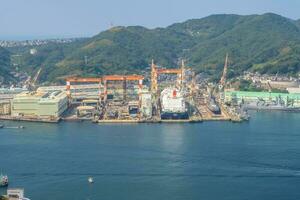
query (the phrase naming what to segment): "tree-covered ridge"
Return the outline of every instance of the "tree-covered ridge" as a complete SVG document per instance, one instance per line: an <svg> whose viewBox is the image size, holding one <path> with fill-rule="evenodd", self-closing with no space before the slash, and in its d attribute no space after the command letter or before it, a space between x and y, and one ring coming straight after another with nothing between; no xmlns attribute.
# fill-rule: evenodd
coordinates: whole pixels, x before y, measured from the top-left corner
<svg viewBox="0 0 300 200"><path fill-rule="evenodd" d="M10 52L5 49L0 47L0 83L1 83L12 80L12 78L10 74L9 75L10 69Z"/></svg>
<svg viewBox="0 0 300 200"><path fill-rule="evenodd" d="M300 28L300 19L295 22L298 27Z"/></svg>
<svg viewBox="0 0 300 200"><path fill-rule="evenodd" d="M181 57L187 59L187 64L199 72L205 71L216 77L220 75L223 66L225 54L229 52L230 60L229 76L237 75L246 70L258 71L264 73L276 73L295 74L299 72L300 68L300 20L296 21L271 13L261 15L251 15L247 16L233 15L214 15L199 19L194 19L181 23L177 23L165 28L148 29L140 26L120 27L114 27L91 38L68 44L50 44L46 46L38 47L38 55L30 55L28 50L22 57L22 65L24 70L35 72L39 67L43 67L42 80L54 81L59 77L66 75L73 75L96 76L102 74L140 73L148 68L152 57L159 64L168 67L174 67Z"/></svg>
<svg viewBox="0 0 300 200"><path fill-rule="evenodd" d="M220 35L209 40L202 41L192 49L189 55L189 59L192 65L198 66L196 69L210 71L214 74L215 70L220 71L223 65L222 60L227 51L229 53L231 60L231 72L235 74L240 73L245 70L255 70L264 73L295 73L299 71L300 67L300 58L299 54L300 48L300 31L291 20L274 14L267 14L263 15L243 16L232 22L233 26L225 31ZM226 20L226 15L222 17Z"/></svg>

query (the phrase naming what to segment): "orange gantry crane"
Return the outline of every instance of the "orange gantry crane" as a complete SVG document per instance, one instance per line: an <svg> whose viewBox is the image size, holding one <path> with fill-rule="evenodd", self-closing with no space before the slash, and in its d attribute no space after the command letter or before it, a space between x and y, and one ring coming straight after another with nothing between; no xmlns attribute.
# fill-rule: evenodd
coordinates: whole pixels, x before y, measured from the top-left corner
<svg viewBox="0 0 300 200"><path fill-rule="evenodd" d="M102 83L103 81L104 89L104 100L107 100L107 82L110 81L123 81L124 85L125 95L126 93L126 82L129 81L138 81L139 94L139 98L141 96L143 84L144 77L139 75L106 75L108 76L104 76L101 78L88 78L76 77L72 77L66 78L66 89L68 97L72 98L71 97L71 83L99 83L99 98L101 98L101 89Z"/></svg>
<svg viewBox="0 0 300 200"><path fill-rule="evenodd" d="M180 69L173 69L157 68L156 64L155 66L153 59L152 61L151 68L151 90L153 94L156 94L158 90L158 80L157 80L159 75L162 74L176 74L177 76L177 86L180 87L181 87L184 81L185 65L183 59L182 61L182 65Z"/></svg>
<svg viewBox="0 0 300 200"><path fill-rule="evenodd" d="M139 91L138 93L139 97L139 101L141 98L142 90L144 77L139 75L106 75L108 76L103 76L104 92L104 101L108 100L107 99L107 82L110 81L123 81L124 99L126 99L126 95L127 95L126 89L127 81L138 81L138 85Z"/></svg>
<svg viewBox="0 0 300 200"><path fill-rule="evenodd" d="M66 89L67 95L70 99L71 97L71 83L98 83L99 85L99 100L101 97L101 83L102 79L100 78L89 78L73 77L68 77L70 78L66 78Z"/></svg>

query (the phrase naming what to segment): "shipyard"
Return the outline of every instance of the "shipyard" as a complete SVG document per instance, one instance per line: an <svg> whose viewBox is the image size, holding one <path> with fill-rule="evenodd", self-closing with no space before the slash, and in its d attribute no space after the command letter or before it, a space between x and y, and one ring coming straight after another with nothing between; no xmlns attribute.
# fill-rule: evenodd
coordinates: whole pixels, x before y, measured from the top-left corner
<svg viewBox="0 0 300 200"><path fill-rule="evenodd" d="M1 1L0 44L0 200L154 200L158 199L183 200L269 200L300 199L300 191L297 186L300 182L300 16L300 1L292 0L261 1L255 0L188 0L184 1L108 0L75 1L69 0L55 1L51 0Z"/></svg>
<svg viewBox="0 0 300 200"><path fill-rule="evenodd" d="M222 120L241 121L246 119L238 112L225 105L223 99L220 95L225 87L227 64L225 62L224 73L218 85L211 85L197 76L193 70L185 65L183 59L178 68L166 68L159 66L152 60L150 67L150 72L143 75L107 75L99 77L65 77L66 86L45 86L37 87L36 84L40 73L40 69L32 79L27 80L28 86L24 89L18 89L18 92L13 93L1 103L1 112L0 119L5 120L30 121L43 122L76 121L89 120L95 123L127 123L194 122L200 122L210 120Z"/></svg>
<svg viewBox="0 0 300 200"><path fill-rule="evenodd" d="M98 77L86 77L72 76L64 77L65 85L38 86L37 82L42 69L38 70L34 77L26 78L25 87L19 88L1 89L0 94L1 98L0 107L0 120L45 122L56 123L60 121L90 121L96 123L159 123L164 122L168 123L197 122L210 121L214 120L240 122L249 120L248 110L300 111L300 93L297 93L298 81L288 82L262 79L259 83L268 88L276 87L287 89L287 93L274 92L270 89L266 92L237 91L227 83L228 56L226 54L223 72L218 83L213 83L197 74L181 60L177 67L167 68L156 64L154 60L149 64L150 70L142 75L131 74L121 75L106 75ZM257 76L248 73L243 76L245 80L252 80L257 83Z"/></svg>

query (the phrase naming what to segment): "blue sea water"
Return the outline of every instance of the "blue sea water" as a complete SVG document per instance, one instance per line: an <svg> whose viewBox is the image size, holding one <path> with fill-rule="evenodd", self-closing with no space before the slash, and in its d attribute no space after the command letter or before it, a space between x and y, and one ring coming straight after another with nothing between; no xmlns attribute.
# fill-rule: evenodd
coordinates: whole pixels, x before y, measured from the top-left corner
<svg viewBox="0 0 300 200"><path fill-rule="evenodd" d="M24 125L26 129L0 129L0 169L10 176L10 187L18 187L25 188L26 195L33 200L117 200L121 199L138 200L170 199L175 200L238 200L243 199L260 200L288 199L287 200L300 199L300 114L295 113L265 112L254 112L250 121L243 123L217 122L206 122L198 124L114 124L100 125L87 122L50 124L14 122L1 122L8 126L15 126ZM89 184L87 180L90 175L94 178L94 184ZM5 193L5 189L0 189L0 193Z"/></svg>

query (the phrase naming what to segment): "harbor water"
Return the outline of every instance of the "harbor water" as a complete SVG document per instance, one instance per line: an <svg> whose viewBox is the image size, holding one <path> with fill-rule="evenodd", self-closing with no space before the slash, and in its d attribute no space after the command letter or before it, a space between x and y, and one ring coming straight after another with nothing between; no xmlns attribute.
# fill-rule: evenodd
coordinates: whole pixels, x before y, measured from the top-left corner
<svg viewBox="0 0 300 200"><path fill-rule="evenodd" d="M292 199L300 199L300 114L279 112L252 112L250 121L243 123L217 122L209 122L189 124L94 124L87 122L72 122L55 124L15 122L1 122L8 126L24 126L24 129L0 129L0 170L9 176L10 182L10 187L18 187L25 188L26 196L33 200L117 200L121 199L130 200L152 200L156 199L189 200L213 200L217 199L228 200L253 199L257 200ZM93 178L93 185L88 182L89 176ZM0 189L0 193L5 193L5 189Z"/></svg>

